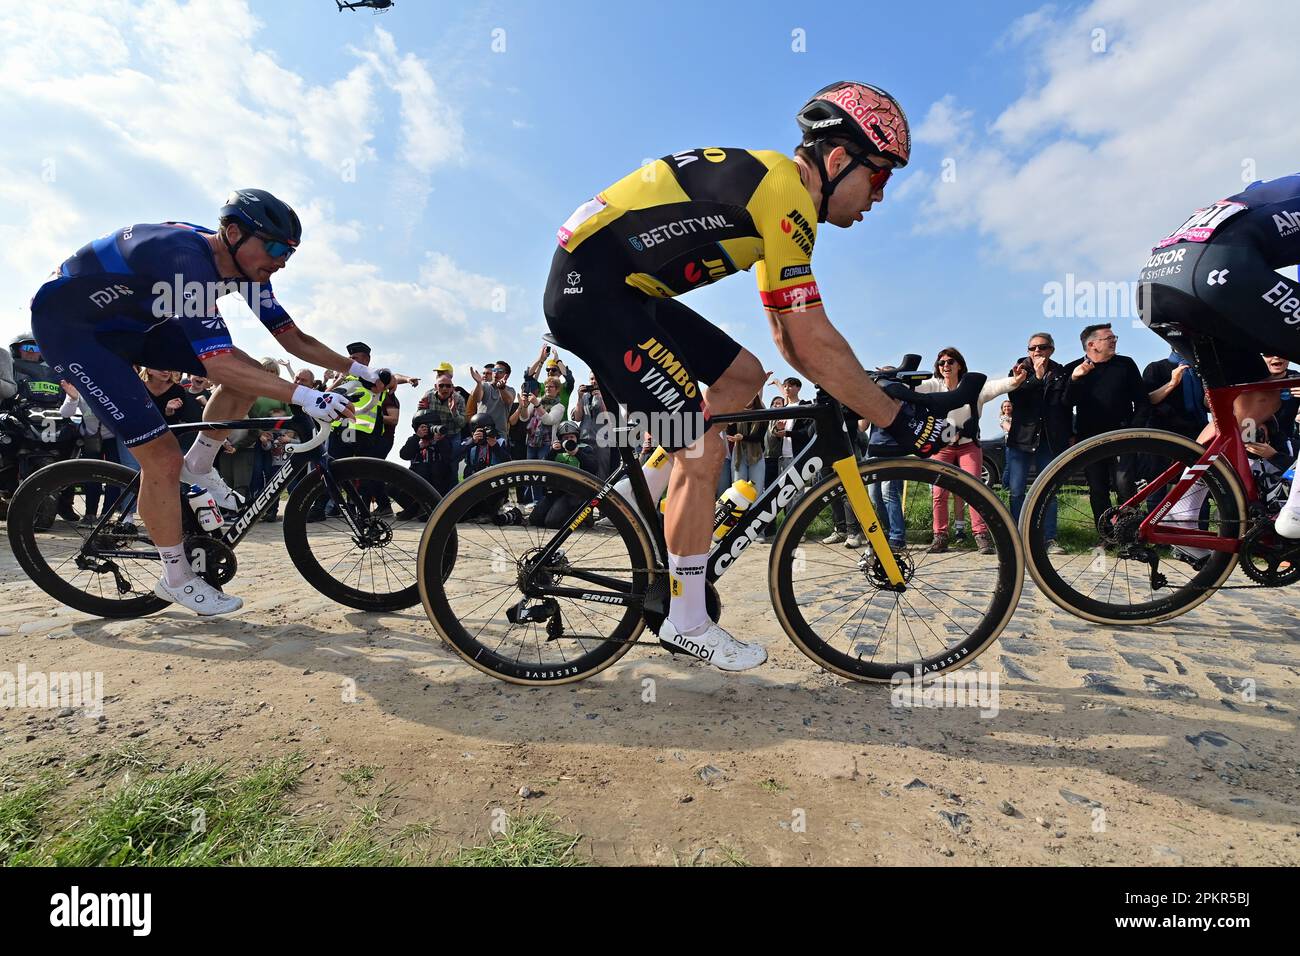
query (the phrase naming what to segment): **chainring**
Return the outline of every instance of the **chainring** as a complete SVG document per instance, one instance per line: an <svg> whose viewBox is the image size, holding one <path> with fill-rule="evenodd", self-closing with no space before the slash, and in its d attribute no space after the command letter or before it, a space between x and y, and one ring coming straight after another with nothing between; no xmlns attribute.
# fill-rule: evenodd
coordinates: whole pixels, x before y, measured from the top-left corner
<svg viewBox="0 0 1300 956"><path fill-rule="evenodd" d="M185 552L192 566L203 579L213 586L219 588L232 579L237 571L237 562L234 551L222 541L206 536L192 535L185 538Z"/></svg>
<svg viewBox="0 0 1300 956"><path fill-rule="evenodd" d="M1271 523L1262 523L1256 525L1243 539L1240 555L1240 569L1252 580L1267 587L1279 587L1289 585L1300 579L1300 543L1277 537Z"/></svg>
<svg viewBox="0 0 1300 956"><path fill-rule="evenodd" d="M657 635L666 617L669 603L667 599L660 601L651 601L651 594L646 594L646 603L643 609L643 616L649 629ZM717 623L720 619L722 608L720 596L713 582L706 581L706 611L711 621ZM666 573L660 576L666 581L668 577Z"/></svg>

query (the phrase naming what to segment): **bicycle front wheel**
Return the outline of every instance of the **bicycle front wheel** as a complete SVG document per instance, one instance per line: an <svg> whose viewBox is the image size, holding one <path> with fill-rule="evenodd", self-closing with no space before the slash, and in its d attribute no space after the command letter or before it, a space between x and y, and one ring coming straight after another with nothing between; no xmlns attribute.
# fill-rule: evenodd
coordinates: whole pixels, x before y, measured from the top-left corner
<svg viewBox="0 0 1300 956"><path fill-rule="evenodd" d="M1122 508L1125 499L1177 466L1176 478L1204 454L1204 447L1172 432L1129 429L1098 435L1066 450L1037 477L1025 501L1020 523L1030 572L1037 586L1057 605L1081 618L1111 625L1151 625L1181 615L1202 603L1229 578L1239 559L1236 553L1217 551L1201 553L1139 541L1139 527L1173 485L1153 488L1137 507ZM1219 537L1240 538L1245 532L1246 504L1239 480L1221 457L1211 464L1162 520L1162 524L1208 531ZM1132 476L1133 491L1112 498L1109 488L1115 469L1122 469ZM1065 552L1053 555L1047 550L1053 537Z"/></svg>
<svg viewBox="0 0 1300 956"><path fill-rule="evenodd" d="M425 530L419 549L419 589L427 614L440 636L468 663L487 674L520 685L551 685L580 680L614 663L630 649L644 627L643 601L657 571L648 531L616 492L597 505L593 502L602 484L582 470L552 462L522 461L497 465L461 483L444 499ZM529 487L536 502L530 517L509 501L508 494ZM569 534L557 549L547 554L551 541L563 531ZM533 524L545 514L548 528Z"/></svg>
<svg viewBox="0 0 1300 956"><path fill-rule="evenodd" d="M874 682L923 679L966 665L994 641L1016 610L1025 570L1023 551L1008 512L994 493L978 479L943 463L914 458L863 462L858 469L873 498L887 505L877 513L904 577L905 590L894 591L870 544L857 551L821 541L835 526L836 507L850 508L841 479L835 475L809 491L793 506L774 543L769 571L775 609L786 633L804 653L827 670L857 681ZM993 553L984 555L974 541L958 541L936 548L936 525L943 530L942 515L958 513L964 505L975 533L986 534ZM948 498L957 506L948 512Z"/></svg>
<svg viewBox="0 0 1300 956"><path fill-rule="evenodd" d="M426 523L440 499L436 489L413 471L383 460L359 457L331 461L330 468L343 500L334 500L319 469L308 473L295 488L286 504L283 531L289 555L304 579L325 596L347 606L370 612L393 611L415 606L420 600L416 579L416 553Z"/></svg>

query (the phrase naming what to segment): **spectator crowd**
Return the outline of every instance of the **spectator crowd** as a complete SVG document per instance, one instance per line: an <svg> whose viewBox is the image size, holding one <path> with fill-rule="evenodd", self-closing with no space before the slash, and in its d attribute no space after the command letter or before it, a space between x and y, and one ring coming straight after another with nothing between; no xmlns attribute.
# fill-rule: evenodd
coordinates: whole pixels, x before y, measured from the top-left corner
<svg viewBox="0 0 1300 956"><path fill-rule="evenodd" d="M421 379L389 374L356 420L336 423L328 445L331 456L387 458L392 450L443 495L464 478L508 460L550 460L576 465L603 480L618 464L618 451L601 431L613 409L593 376L581 384L553 347L544 344L515 387L511 363L498 359L468 368L468 380L457 381L456 368L447 360L435 367L428 389L418 392ZM1037 331L1003 376L990 375L976 402L948 414L951 443L935 456L979 477L988 440L981 442L980 419L985 405L999 399L998 431L991 438L1003 448L1002 480L1018 520L1031 478L1071 444L1119 427L1151 426L1205 441L1209 415L1204 384L1185 358L1176 353L1140 368L1117 350L1118 338L1109 323L1084 327L1079 337L1082 354L1063 365L1057 361L1053 334ZM30 335L17 337L0 357L0 409L58 408L73 431L65 453L136 465L130 453L69 383L59 381L42 359L37 342ZM285 462L285 446L315 430L301 410L265 397L255 403L249 417L274 421L273 426L230 433L218 466L229 485L255 497ZM812 439L810 419L793 418L728 426L720 493L737 481L749 482L759 496ZM204 378L144 367L138 372L164 419L173 424L200 420L213 386ZM1254 424L1248 447L1255 458L1285 468L1295 457L1300 389L1284 392L1282 409L1271 421ZM969 531L977 548L993 551L980 515L950 509L946 494L933 490L931 552L941 552ZM1118 457L1087 468L1090 505L1096 517L1111 506L1111 491L1125 497L1134 493L1138 464ZM917 386L919 392L952 391L970 371L960 350L942 348L933 360L933 377ZM900 452L888 436L845 407L845 421L862 457L896 457ZM890 543L902 544L901 481L871 486ZM320 380L312 369L294 369L283 359L265 358L266 370L320 390L346 384L347 376L331 372ZM777 408L809 403L798 377L769 380L778 393L769 400L755 394L750 408ZM839 501L833 531L823 542L855 548L865 543L851 511ZM564 510L525 487L515 504L540 525ZM365 342L353 342L347 348L353 360L370 367L373 353ZM1283 357L1265 357L1271 378L1289 374ZM1055 513L1047 513L1046 537L1055 552ZM380 488L373 495L379 510L391 507ZM414 388L415 400L398 394L403 386ZM409 410L406 429L401 427L404 400ZM264 520L277 520L278 500Z"/></svg>

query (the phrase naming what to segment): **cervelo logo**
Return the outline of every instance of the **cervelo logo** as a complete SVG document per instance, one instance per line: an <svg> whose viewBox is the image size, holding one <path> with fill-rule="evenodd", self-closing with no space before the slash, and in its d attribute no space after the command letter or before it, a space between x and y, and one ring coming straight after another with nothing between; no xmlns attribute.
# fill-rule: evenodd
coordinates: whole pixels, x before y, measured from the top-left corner
<svg viewBox="0 0 1300 956"><path fill-rule="evenodd" d="M1288 237L1300 230L1300 212L1284 211L1273 215L1273 221L1280 237Z"/></svg>
<svg viewBox="0 0 1300 956"><path fill-rule="evenodd" d="M751 544L760 539L761 531L773 522L781 510L813 481L823 469L823 460L815 456L805 463L799 472L792 466L779 478L779 490L766 507L745 529L743 534L731 545L730 550L720 553L715 560L715 574L721 574Z"/></svg>
<svg viewBox="0 0 1300 956"><path fill-rule="evenodd" d="M89 300L99 308L102 309L123 296L133 295L132 291L127 285L116 284L94 292L89 295Z"/></svg>
<svg viewBox="0 0 1300 956"><path fill-rule="evenodd" d="M722 229L735 228L725 214L715 214L706 216L690 217L666 223L628 238L629 243L638 251L658 245L671 239L692 235L698 232L706 232Z"/></svg>
<svg viewBox="0 0 1300 956"><path fill-rule="evenodd" d="M1295 311L1300 308L1300 298L1293 293L1289 284L1279 281L1267 292L1262 297L1264 301L1278 309L1285 317L1285 323L1294 325L1300 321L1300 315Z"/></svg>

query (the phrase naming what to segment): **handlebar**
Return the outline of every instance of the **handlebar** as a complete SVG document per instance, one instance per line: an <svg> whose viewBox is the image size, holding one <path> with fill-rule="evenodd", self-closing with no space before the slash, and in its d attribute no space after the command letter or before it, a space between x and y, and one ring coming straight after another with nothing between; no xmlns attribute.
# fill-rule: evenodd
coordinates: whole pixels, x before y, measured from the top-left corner
<svg viewBox="0 0 1300 956"><path fill-rule="evenodd" d="M893 398L910 402L937 414L945 415L954 410L977 402L979 395L987 381L985 373L967 372L955 390L941 392L921 393L915 392L915 385L934 377L931 372L919 370L921 356L909 353L904 357L897 367L867 371L871 378Z"/></svg>
<svg viewBox="0 0 1300 956"><path fill-rule="evenodd" d="M312 451L319 447L326 442L331 432L331 428L322 422L316 422L316 431L310 440L303 442L289 443L284 446L284 450L290 454L297 454ZM362 396L369 396L369 400L364 404L355 408L355 412L365 412L378 399L377 395L368 389L361 387L354 387L350 389L342 387L330 390L343 396L354 403Z"/></svg>

